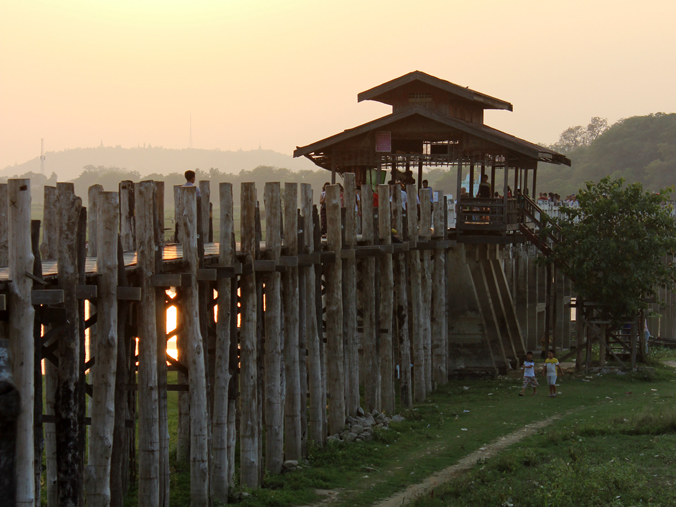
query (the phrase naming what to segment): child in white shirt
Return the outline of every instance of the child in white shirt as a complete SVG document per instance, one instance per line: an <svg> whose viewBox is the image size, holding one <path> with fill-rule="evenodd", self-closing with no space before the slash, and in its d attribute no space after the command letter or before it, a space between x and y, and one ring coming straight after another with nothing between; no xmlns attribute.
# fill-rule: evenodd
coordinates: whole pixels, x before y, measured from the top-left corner
<svg viewBox="0 0 676 507"><path fill-rule="evenodd" d="M538 382L537 381L535 375L533 356L532 352L528 351L526 355L526 359L523 363L522 369L524 370L524 377L522 389L518 396L524 396L525 389L530 383L533 387L533 396L537 393Z"/></svg>

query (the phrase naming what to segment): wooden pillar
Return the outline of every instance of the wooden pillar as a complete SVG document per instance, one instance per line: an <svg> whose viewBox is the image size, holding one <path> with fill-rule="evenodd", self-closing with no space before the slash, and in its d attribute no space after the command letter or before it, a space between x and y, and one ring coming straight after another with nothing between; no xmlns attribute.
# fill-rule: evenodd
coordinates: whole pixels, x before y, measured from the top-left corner
<svg viewBox="0 0 676 507"><path fill-rule="evenodd" d="M447 352L448 348L447 342L446 303L446 291L445 262L446 252L444 248L436 247L434 251L433 272L431 276L432 282L432 314L431 325L432 347L432 374L434 383L438 386L446 384L448 380ZM438 240L443 240L445 231L443 224L443 215L440 202L434 202L433 208L434 237Z"/></svg>
<svg viewBox="0 0 676 507"><path fill-rule="evenodd" d="M462 184L462 163L460 159L458 159L457 164L457 186L456 203L460 203L461 192ZM460 217L459 208L458 206L457 210L457 217ZM457 223L457 218L456 219L456 225Z"/></svg>
<svg viewBox="0 0 676 507"><path fill-rule="evenodd" d="M181 218L180 227L182 231L183 259L186 273L191 276L191 282L183 291L184 332L187 338L187 352L189 375L190 411L190 488L191 506L209 506L209 465L207 444L208 436L208 419L206 373L202 335L200 330L199 313L199 298L196 278L199 261L197 242L197 214L196 187L190 187L182 187L179 193L181 202Z"/></svg>
<svg viewBox="0 0 676 507"><path fill-rule="evenodd" d="M357 331L357 276L356 261L353 257L342 260L344 327L345 383L345 401L347 415L356 416L360 404L359 381L359 339ZM355 173L344 173L344 180L345 226L344 231L345 249L354 249L357 243L355 206L356 198Z"/></svg>
<svg viewBox="0 0 676 507"><path fill-rule="evenodd" d="M174 243L180 243L180 196L179 192L180 192L181 185L173 185L174 197Z"/></svg>
<svg viewBox="0 0 676 507"><path fill-rule="evenodd" d="M57 191L56 187L48 186L44 186L44 203L42 225L42 242L40 248L42 260L56 260L58 249L58 230L57 195ZM0 184L0 207L2 206L1 189ZM0 220L2 217L2 211L0 211Z"/></svg>
<svg viewBox="0 0 676 507"><path fill-rule="evenodd" d="M98 206L98 199L99 195L103 190L103 186L99 184L96 184L89 187L88 192L88 214L87 237L88 242L87 255L93 257L97 256L98 232L97 234Z"/></svg>
<svg viewBox="0 0 676 507"><path fill-rule="evenodd" d="M432 332L431 328L432 290L432 271L431 250L425 249L420 252L421 264L421 316L422 322L425 376L425 383L427 392L432 392ZM430 193L428 189L420 189L418 194L420 202L420 237L422 241L429 241L431 237L431 204Z"/></svg>
<svg viewBox="0 0 676 507"><path fill-rule="evenodd" d="M159 472L160 506L165 507L169 505L170 489L169 435L168 417L167 374L166 304L167 294L165 288L158 286L155 290L156 307L155 324L156 328L158 404L159 450ZM154 254L155 274L163 273L164 225L164 181L153 181L154 194L153 217L155 249Z"/></svg>
<svg viewBox="0 0 676 507"><path fill-rule="evenodd" d="M33 417L34 423L34 469L36 505L41 504L42 467L44 444L44 430L42 420L44 395L43 397L42 353L42 320L36 311L34 316L33 339L34 361L33 369L34 385L34 413ZM42 280L42 264L39 247L40 228L41 220L31 220L31 247L34 260L32 274ZM0 330L0 336L4 335L4 330Z"/></svg>
<svg viewBox="0 0 676 507"><path fill-rule="evenodd" d="M380 368L381 390L381 410L389 414L393 414L395 410L395 402L393 338L393 323L394 289L393 266L392 253L384 252L380 260L380 325L378 331L380 335ZM378 197L379 207L378 211L380 244L391 245L391 236L392 224L390 202L390 184L378 185Z"/></svg>
<svg viewBox="0 0 676 507"><path fill-rule="evenodd" d="M26 273L32 273L34 259L31 243L31 199L29 179L9 179L7 184L8 192L8 246L9 276L12 281L9 296L9 341L12 364L12 375L20 396L20 409L16 425L16 506L35 506L34 450L34 343L33 339L34 319L34 310L31 300L32 280Z"/></svg>
<svg viewBox="0 0 676 507"><path fill-rule="evenodd" d="M308 391L307 376L307 322L305 317L307 301L306 294L306 276L307 270L298 268L298 293L299 349L298 367L299 385L299 399L301 442L301 457L307 456L307 435L308 431L307 408ZM306 241L304 227L304 219L299 208L297 210L297 241L299 253L304 253ZM287 376L287 384L289 381Z"/></svg>
<svg viewBox="0 0 676 507"><path fill-rule="evenodd" d="M8 338L2 337L0 341L0 394L0 405L2 409L0 413L0 491L2 491L2 499L0 499L0 505L11 507L15 506L17 489L16 459L17 429L18 431L17 421L20 415L21 405L20 393L12 375L11 357L9 351L10 346Z"/></svg>
<svg viewBox="0 0 676 507"><path fill-rule="evenodd" d="M298 268L291 267L282 275L283 293L284 341L283 347L284 359L285 392L284 401L284 455L286 460L300 460L302 456L302 436L301 413L304 408L305 399L301 399L300 372L299 362L300 358L299 302L299 293ZM284 192L284 246L285 255L293 257L298 256L298 185L294 183L285 183ZM304 349L302 359L305 359Z"/></svg>
<svg viewBox="0 0 676 507"><path fill-rule="evenodd" d="M406 253L400 253L394 255L394 301L395 321L398 339L399 359L400 398L403 407L412 407L412 390L410 346L408 316L408 301L406 271ZM393 189L392 202L392 209L394 226L399 239L403 239L403 229L401 193L401 188L395 185Z"/></svg>
<svg viewBox="0 0 676 507"><path fill-rule="evenodd" d="M576 366L575 368L578 372L582 370L584 353L586 349L585 339L586 337L586 322L584 312L584 304L582 298L577 298L575 312L576 310Z"/></svg>
<svg viewBox="0 0 676 507"><path fill-rule="evenodd" d="M281 313L281 273L275 271L268 274L265 289L265 406L264 410L266 446L265 461L266 470L273 474L281 473L283 459L283 397L281 381L282 377L282 342L283 344ZM281 244L282 214L280 190L280 184L268 182L265 186L264 198L266 218L266 251L268 260L274 260L278 265L281 254Z"/></svg>
<svg viewBox="0 0 676 507"><path fill-rule="evenodd" d="M364 403L367 411L380 410L380 394L381 390L379 356L376 332L376 316L375 295L376 291L375 278L375 258L367 257L360 261L360 266L362 286L362 316L363 322L362 345L364 353ZM374 245L374 224L372 187L368 185L362 185L361 193L362 201L362 242L368 245Z"/></svg>
<svg viewBox="0 0 676 507"><path fill-rule="evenodd" d="M253 269L256 250L255 220L256 216L256 189L254 183L242 183L241 192L241 250L251 271L241 277L241 301L242 315L240 336L241 344L241 377L240 381L241 397L240 450L240 470L242 486L254 488L259 487L259 455L258 426L259 420L257 392L257 354L256 331L257 304L256 297L256 277Z"/></svg>
<svg viewBox="0 0 676 507"><path fill-rule="evenodd" d="M74 194L74 185L70 183L57 183L59 224L58 245L58 287L64 291L65 325L64 331L58 342L59 361L55 408L57 458L58 506L75 506L79 505L82 479L76 471L81 470L80 455L77 444L81 429L78 415L79 401L78 395L80 348L78 303L76 293L78 283L77 240L78 225L81 207L81 199Z"/></svg>
<svg viewBox="0 0 676 507"><path fill-rule="evenodd" d="M119 185L120 215L120 235L124 252L130 251L134 251L136 247L135 222L134 216L135 212L135 206L134 183L131 181L122 181Z"/></svg>
<svg viewBox="0 0 676 507"><path fill-rule="evenodd" d="M200 197L201 207L199 211L200 215L200 220L202 231L202 238L203 243L209 243L209 229L211 209L210 192L210 180L200 180L198 184L200 191Z"/></svg>
<svg viewBox="0 0 676 507"><path fill-rule="evenodd" d="M474 170L475 168L474 161L470 161L469 178L469 186L468 193L470 198L474 198Z"/></svg>
<svg viewBox="0 0 676 507"><path fill-rule="evenodd" d="M339 433L344 428L345 420L343 354L343 336L342 273L341 257L342 243L340 186L332 185L327 188L326 194L327 210L327 234L328 250L335 252L336 262L326 265L326 315L327 359L327 383L330 396L328 426L329 434Z"/></svg>
<svg viewBox="0 0 676 507"><path fill-rule="evenodd" d="M98 282L97 301L99 310L97 314L97 337L94 357L96 362L90 371L91 382L95 395L92 399L89 441L88 466L86 476L87 504L93 506L109 506L111 501L110 479L115 413L115 390L117 363L118 339L117 289L118 267L117 251L119 224L119 201L117 192L103 192L99 191L96 196L96 205L98 217L95 221L97 237L96 241Z"/></svg>
<svg viewBox="0 0 676 507"><path fill-rule="evenodd" d="M222 276L217 279L218 307L218 315L216 327L215 370L213 391L214 395L212 418L212 461L210 485L213 502L227 503L229 487L228 470L235 465L228 460L228 448L229 386L231 380L230 367L231 336L231 320L237 316L231 314L232 302L231 279ZM232 183L219 183L220 221L219 262L220 266L232 266L235 260L235 253L231 239L234 233Z"/></svg>
<svg viewBox="0 0 676 507"><path fill-rule="evenodd" d="M230 346L229 359L230 381L228 391L228 420L227 453L228 467L227 471L228 483L230 487L234 487L235 457L235 453L237 441L237 434L236 430L238 418L239 377L239 365L240 358L239 354L238 325L238 316L241 315L238 307L239 297L239 283L237 277L233 277L230 282L231 302L230 317ZM235 242L234 221L232 227L233 232L231 238L232 251L234 256L236 243ZM221 241L227 241L226 237Z"/></svg>
<svg viewBox="0 0 676 507"><path fill-rule="evenodd" d="M414 400L419 403L424 401L426 396L425 365L424 337L422 307L421 274L421 266L419 250L408 250L408 258L410 282L409 287L410 295L411 317L410 315L414 372ZM407 208L408 234L409 241L414 244L418 241L418 226L415 185L407 185L407 192L410 197Z"/></svg>
<svg viewBox="0 0 676 507"><path fill-rule="evenodd" d="M8 266L9 260L9 252L8 233L9 229L8 210L8 185L5 183L0 183L0 267Z"/></svg>
<svg viewBox="0 0 676 507"><path fill-rule="evenodd" d="M495 157L494 157L491 163L491 197L493 197L495 193L495 176L496 172L495 161Z"/></svg>
<svg viewBox="0 0 676 507"><path fill-rule="evenodd" d="M190 397L188 392L182 391L178 393L178 417L177 440L177 461L181 462L188 461L190 454ZM185 314L182 303L177 306L177 327L184 330L177 335L176 345L178 356L178 360L185 365L189 363L188 352L188 338L183 325L185 318ZM184 232L181 227L182 219L182 186L176 185L174 189L175 220L176 242L182 244L184 241ZM189 385L189 372L186 374L179 371L177 375L178 383L184 385ZM183 296L183 290L179 293Z"/></svg>
<svg viewBox="0 0 676 507"><path fill-rule="evenodd" d="M601 368L605 367L606 363L607 339L607 328L606 324L600 324L601 332L599 339L599 365Z"/></svg>
<svg viewBox="0 0 676 507"><path fill-rule="evenodd" d="M157 335L155 311L142 311L138 315L138 376L139 388L138 392L139 428L138 434L139 442L139 506L160 505L159 461L159 427L157 361ZM135 221L138 230L137 245L137 271L142 291L141 308L156 310L156 295L152 280L155 273L154 189L153 181L144 181L135 185L134 194L136 198Z"/></svg>
<svg viewBox="0 0 676 507"><path fill-rule="evenodd" d="M264 370L265 366L264 361L264 342L265 338L264 333L265 318L264 313L264 289L263 276L257 276L255 285L256 289L256 337L257 343L256 347L257 355L257 360L256 365L258 374L257 375L257 412L259 415L257 429L259 476L259 485L262 484L264 471L263 462L263 451L264 417L265 381ZM262 233L262 225L260 209L260 205L257 200L255 215L255 260L263 260L263 256L261 251Z"/></svg>

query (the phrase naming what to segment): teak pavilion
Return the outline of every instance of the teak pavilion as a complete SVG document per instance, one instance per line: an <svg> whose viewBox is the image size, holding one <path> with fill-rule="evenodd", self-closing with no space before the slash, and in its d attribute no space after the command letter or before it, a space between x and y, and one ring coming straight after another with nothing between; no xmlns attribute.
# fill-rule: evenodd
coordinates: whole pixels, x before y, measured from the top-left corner
<svg viewBox="0 0 676 507"><path fill-rule="evenodd" d="M512 104L421 72L415 71L358 94L358 101L373 100L393 106L391 114L295 150L294 157L305 156L319 166L332 172L331 181L335 182L336 173L355 172L358 184L384 182L384 171L390 170L392 181L413 182L413 169L417 169L417 184L421 184L424 167L457 167L457 239L480 231L503 236L503 242L509 242L513 232L519 230L521 220L516 195L535 195L538 162L572 165L566 156L484 125L484 110L489 109L513 110ZM499 192L500 197L480 198L473 195L475 171L485 175L490 170L491 197ZM470 180L469 193L461 194L462 169L469 165ZM505 170L503 188L495 189L495 169Z"/></svg>

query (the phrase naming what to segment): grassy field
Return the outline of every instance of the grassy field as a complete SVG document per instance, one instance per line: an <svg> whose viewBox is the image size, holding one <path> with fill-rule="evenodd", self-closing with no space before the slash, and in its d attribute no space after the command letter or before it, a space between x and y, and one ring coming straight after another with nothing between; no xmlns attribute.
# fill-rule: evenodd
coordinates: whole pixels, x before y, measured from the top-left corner
<svg viewBox="0 0 676 507"><path fill-rule="evenodd" d="M387 497L455 463L459 459L500 437L528 424L559 413L563 416L556 423L476 468L457 480L436 490L433 498L419 499L418 505L575 506L598 505L674 505L676 501L671 485L674 479L673 463L676 458L676 410L671 408L676 390L676 375L671 368L658 366L653 373L590 375L566 375L560 382L560 396L550 399L542 388L537 396L517 397L521 384L518 372L492 381L480 380L454 381L431 395L426 402L404 412L406 420L378 433L374 441L357 444L332 444L321 450L314 448L300 470L279 476L266 476L263 489L251 491L232 490L232 501L245 506L307 505L325 498L326 490L330 490L334 506L365 506ZM189 505L189 466L175 461L177 394L170 392L171 462L171 504L176 507ZM127 505L136 505L135 490L128 497Z"/></svg>

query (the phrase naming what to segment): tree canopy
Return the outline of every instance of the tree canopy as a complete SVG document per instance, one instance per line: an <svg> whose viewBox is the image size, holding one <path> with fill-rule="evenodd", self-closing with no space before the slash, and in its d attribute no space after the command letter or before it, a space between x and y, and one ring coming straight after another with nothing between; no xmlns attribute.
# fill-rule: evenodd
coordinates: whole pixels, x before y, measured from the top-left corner
<svg viewBox="0 0 676 507"><path fill-rule="evenodd" d="M623 180L606 177L597 183L588 182L578 194L579 207L561 207L559 218L550 218L551 222L560 228L560 239L548 261L556 263L574 283L579 298L600 304L603 317L619 322L636 315L638 311L648 307L647 299L658 298L658 289L662 286L672 287L676 281L676 265L668 257L676 252L676 219L668 199L671 188L658 193L646 191L639 182L625 186ZM550 233L556 227L548 226Z"/></svg>

